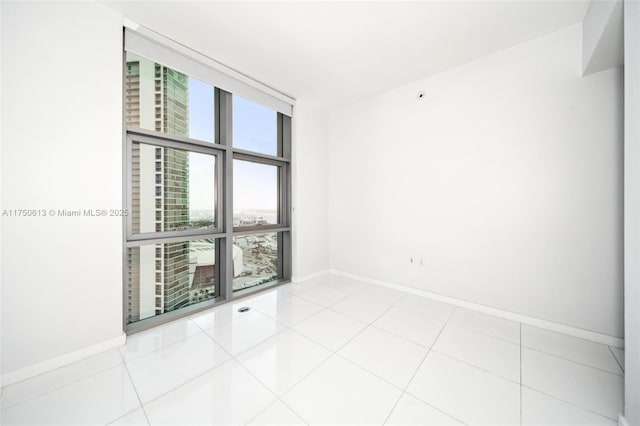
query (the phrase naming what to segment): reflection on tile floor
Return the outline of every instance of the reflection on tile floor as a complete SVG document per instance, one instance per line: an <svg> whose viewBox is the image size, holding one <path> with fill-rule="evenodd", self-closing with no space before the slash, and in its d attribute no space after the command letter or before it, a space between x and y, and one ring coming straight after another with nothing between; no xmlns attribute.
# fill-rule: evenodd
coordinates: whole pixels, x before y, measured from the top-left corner
<svg viewBox="0 0 640 426"><path fill-rule="evenodd" d="M241 300L251 311L240 315L231 303L131 336L125 346L4 388L0 412L2 425L161 425L228 424L461 425L615 425L623 400L623 350L598 344L415 296L345 278L327 275L301 284L288 284Z"/></svg>

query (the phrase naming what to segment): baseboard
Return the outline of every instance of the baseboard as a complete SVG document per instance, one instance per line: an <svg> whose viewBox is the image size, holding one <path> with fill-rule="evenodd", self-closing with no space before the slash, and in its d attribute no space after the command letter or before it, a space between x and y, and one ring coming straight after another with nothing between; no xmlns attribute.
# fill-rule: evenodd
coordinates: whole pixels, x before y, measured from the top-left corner
<svg viewBox="0 0 640 426"><path fill-rule="evenodd" d="M105 351L119 347L125 344L126 340L126 334L122 333L121 335L115 338L72 352L35 364L6 373L2 374L1 378L2 386L5 387L10 385L50 371L70 364Z"/></svg>
<svg viewBox="0 0 640 426"><path fill-rule="evenodd" d="M466 301L452 297L378 280L333 269L329 273L352 279L361 281L428 298L472 310L552 331L615 347L624 349L624 339L566 325L519 314L504 310Z"/></svg>
<svg viewBox="0 0 640 426"><path fill-rule="evenodd" d="M295 283L300 283L311 280L330 273L330 269L326 269L315 273L300 277L292 277L292 282Z"/></svg>

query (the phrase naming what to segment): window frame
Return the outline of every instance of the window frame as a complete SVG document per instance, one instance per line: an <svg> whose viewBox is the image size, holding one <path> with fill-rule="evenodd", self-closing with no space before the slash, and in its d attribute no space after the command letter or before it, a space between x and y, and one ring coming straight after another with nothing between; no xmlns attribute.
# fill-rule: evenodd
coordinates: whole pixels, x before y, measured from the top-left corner
<svg viewBox="0 0 640 426"><path fill-rule="evenodd" d="M288 226L289 222L286 206L286 190L286 183L289 163L278 158L269 156L262 156L258 157L252 154L248 154L243 150L234 150L233 160L245 161L245 162L272 166L277 167L277 186L278 190L277 209L277 223L264 225L242 226L233 226L234 233L250 231L262 231L266 232L272 229L280 229Z"/></svg>
<svg viewBox="0 0 640 426"><path fill-rule="evenodd" d="M127 49L127 35L132 33L132 29L125 29L125 44L122 61L123 77L123 203L130 213L123 220L123 329L128 335L225 303L290 282L292 270L292 148L292 130L293 101L288 108L283 106L291 99L282 94L279 107L273 108L276 104L262 101L274 95L268 90L254 97L246 95L255 93L261 83L254 82L248 90L236 92L242 97L275 110L277 123L277 156L239 149L233 147L232 94L218 87L216 79L206 77L220 75L220 69L210 72L202 69L209 63L201 59L197 73L190 73L182 64L159 60L155 52L169 52L163 57L180 60L185 52L172 50L172 46L157 44L157 40L171 42L156 34L156 41L149 39L149 30L142 28L144 44L152 43L154 55L146 55L144 51ZM132 233L132 152L134 143L142 143L160 147L172 148L215 156L215 206L216 218L215 227L177 231ZM128 250L133 247L155 244L200 240L212 238L215 242L215 298L200 302L128 324ZM127 92L126 81L127 69L126 54L128 50L134 53L212 85L214 89L214 142L206 141L128 126L126 112ZM245 227L233 227L233 159L278 166L278 223ZM245 289L233 290L233 237L276 232L278 241L277 279L268 283ZM186 57L187 65L191 66L199 54L190 51L193 57ZM236 81L240 86L246 82Z"/></svg>
<svg viewBox="0 0 640 426"><path fill-rule="evenodd" d="M175 138L162 133L132 127L128 127L126 145L128 174L126 198L127 202L126 207L129 214L126 218L126 235L127 241L134 241L167 238L180 236L205 235L219 234L223 232L222 224L223 210L220 198L223 192L223 182L222 159L224 149L217 148L214 144L205 145L200 141L181 137ZM133 147L136 143L145 144L155 147L168 148L209 155L215 157L215 189L216 193L215 200L215 226L210 228L202 228L177 231L145 232L133 233L133 197L132 184L133 172L132 167Z"/></svg>

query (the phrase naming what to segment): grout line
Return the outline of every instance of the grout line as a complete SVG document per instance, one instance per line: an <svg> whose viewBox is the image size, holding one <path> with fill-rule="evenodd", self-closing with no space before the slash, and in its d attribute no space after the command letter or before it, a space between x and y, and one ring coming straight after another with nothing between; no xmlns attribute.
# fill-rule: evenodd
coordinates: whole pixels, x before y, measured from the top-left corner
<svg viewBox="0 0 640 426"><path fill-rule="evenodd" d="M124 414L117 418L112 420L105 424L105 426L109 426L118 421L132 414L137 411L137 410L142 409L146 422L147 420L146 426L149 426L150 424L147 417L146 418L146 413L144 413L144 409L141 407L139 407Z"/></svg>
<svg viewBox="0 0 640 426"><path fill-rule="evenodd" d="M287 408L292 411L293 414L306 425L310 425L309 424L301 418L297 413L283 401L279 398L276 395L276 400L273 401L263 409L259 411L256 415L251 418L242 424L247 425L252 422L270 408L274 406L275 404L279 402L283 404ZM270 388L269 391L271 391Z"/></svg>
<svg viewBox="0 0 640 426"><path fill-rule="evenodd" d="M202 376L208 373L212 370L221 366L232 360L236 362L240 365L251 374L252 377L255 377L241 362L237 360L237 357L252 349L270 339L288 330L293 331L297 333L293 328L274 319L270 317L263 312L256 308L255 309L256 311L283 326L283 329L278 332L263 339L258 342L250 347L236 354L235 355L229 352L223 347L210 335L195 322L196 321L190 320L193 322L216 344L218 345L226 352L231 356L231 358L207 370L202 372L197 376L190 379L185 382L173 387L162 394L153 399L148 401L147 404L148 404L160 398L168 393L173 391L178 388L185 385L190 382L197 379ZM368 323L366 327L361 330L350 339L343 345L335 351L329 357L319 364L313 369L290 387L283 395L287 393L324 364L335 355L341 358L347 360L343 357L337 354L338 351L348 344L370 326L373 323ZM288 407L290 409L299 417L304 421L304 419L276 395L272 390L256 377L256 379L272 393L276 396L275 397ZM375 321L382 316L388 311L393 308L394 305L390 306L375 319L372 321ZM316 315L325 310L329 310L329 307L322 307L322 309L315 314L310 317ZM371 374L372 373L360 366L354 363L358 367ZM221 324L224 325L231 325L232 321ZM301 334L304 337L309 340L312 340L307 337ZM364 324L361 320L357 320ZM398 387L390 383L392 385L397 388ZM383 380L385 379L379 378Z"/></svg>
<svg viewBox="0 0 640 426"><path fill-rule="evenodd" d="M624 374L620 374L616 373L597 367L577 361L570 359L534 348L528 346L524 346L525 349L531 350L549 356L569 362L585 367L593 369L601 372L620 377L624 377Z"/></svg>
<svg viewBox="0 0 640 426"><path fill-rule="evenodd" d="M282 399L278 398L279 403L280 402L292 412L298 419L302 420L304 424L309 425L309 422L305 421L302 417L302 416L298 414L295 410L284 401Z"/></svg>
<svg viewBox="0 0 640 426"><path fill-rule="evenodd" d="M462 360L444 352L442 352L436 349L432 349L433 352L451 359L481 371L492 375L498 378L512 383L516 385L520 385L519 381L504 376L476 365L464 360Z"/></svg>
<svg viewBox="0 0 640 426"><path fill-rule="evenodd" d="M312 342L317 344L330 351L332 355L330 355L286 390L281 396L284 396L295 388L303 381L334 357L337 357L351 363L370 374L372 374L382 380L398 389L398 387L365 369L361 366L345 358L338 354L341 349L347 345L372 325L369 323L361 330L354 335L341 346L334 350L324 347L305 335L300 333L293 329L290 330ZM307 421L289 406L279 397L278 398L281 402L290 409L304 421ZM391 306L379 316L385 315L386 311L392 308ZM330 310L327 306L325 309ZM359 322L363 322L358 320Z"/></svg>
<svg viewBox="0 0 640 426"><path fill-rule="evenodd" d="M370 326L368 325L358 332L353 336L346 342L335 350L319 345L327 349L332 353L329 357L319 364L313 369L299 380L292 385L287 391L283 393L283 395L289 392L310 375L318 369L330 359L335 356L345 359L337 353L340 350L351 342L365 330ZM312 339L294 330L291 330L296 333L315 343Z"/></svg>
<svg viewBox="0 0 640 426"><path fill-rule="evenodd" d="M288 330L328 350L331 354L324 360L285 391L283 395L291 390L307 377L313 373L330 359L333 355L337 355L337 352L341 347L334 351L314 341L305 335L298 332L292 328L296 325L319 314L324 311L329 310L329 306L323 306L302 297L297 296L300 299L321 307L322 309L310 316L290 326L268 316L258 308L254 308L256 311L283 326L282 330L258 342L254 345L234 355L230 354L231 358L244 368L247 372L272 393L276 398L276 400L281 402L303 421L307 422L294 410L288 405L276 394L240 362L237 358L243 354L268 340L277 336ZM273 401L272 403L253 417L249 422L254 419L277 401ZM346 343L343 346L347 344L368 327L366 327L355 335ZM219 343L205 331L206 335L219 345ZM264 306L271 306L280 302L276 302ZM347 298L348 296L333 304L334 305ZM385 310L381 315L387 312ZM290 297L296 296L292 294ZM314 286L312 289L318 287Z"/></svg>
<svg viewBox="0 0 640 426"><path fill-rule="evenodd" d="M242 354L252 349L266 341L288 330L291 330L292 328L278 321L273 319L267 315L261 312L257 312L260 314L275 322L282 327L282 329L260 340L254 344L249 347L244 349L240 352L234 355L231 351L228 350L211 335L207 332L215 330L215 326L209 329L203 330L204 334L225 352L233 358ZM231 322L221 324L220 327L224 326L231 325Z"/></svg>
<svg viewBox="0 0 640 426"><path fill-rule="evenodd" d="M622 371L624 376L625 373L625 370L621 363L615 355L612 348L610 347L608 347L609 350L611 354Z"/></svg>
<svg viewBox="0 0 640 426"><path fill-rule="evenodd" d="M392 331L382 328L381 327L374 324L370 324L371 327L383 332L386 333L393 335L393 336L406 341L415 345L421 346L422 348L429 349L431 348L431 345L427 345L423 343L417 342L415 341L398 334Z"/></svg>
<svg viewBox="0 0 640 426"><path fill-rule="evenodd" d="M583 411L593 414L606 419L612 420L617 422L618 418L611 417L576 404L572 402L547 393L539 389L531 387L532 386L523 385L523 388L539 393L555 400L559 401Z"/></svg>
<svg viewBox="0 0 640 426"><path fill-rule="evenodd" d="M587 338L576 335L569 334L564 332L553 329L544 328L540 326L530 324L522 323L520 324L525 326L525 327L537 329L545 332L562 336L567 337L585 342L589 344L603 346L610 346L609 344L594 340L591 340ZM604 336L612 337L618 339L624 340L624 339L606 335ZM515 321L513 320L507 320L505 317L505 320L510 321ZM612 345L616 348L618 346ZM583 328L578 330L584 330ZM562 326L563 324L558 323Z"/></svg>
<svg viewBox="0 0 640 426"><path fill-rule="evenodd" d="M351 364L361 370L383 381L389 385L400 391L402 395L403 388L395 384L373 372L361 365L356 362L351 360L340 354L336 353L335 356Z"/></svg>
<svg viewBox="0 0 640 426"><path fill-rule="evenodd" d="M383 425L387 423L400 401L405 394L409 386L413 380L418 371L424 362L427 356L430 352L432 348L428 348L425 354L422 359L419 363L402 391L396 402L384 420Z"/></svg>
<svg viewBox="0 0 640 426"><path fill-rule="evenodd" d="M286 406L290 409L302 420L307 424L308 424L301 416L282 401L278 395L258 377L252 372L242 363L238 360L234 358L233 360L269 392L276 398L274 399L262 409L258 411L254 416L247 420L244 424L248 424L269 408L278 401L282 402ZM289 391L287 390L285 393Z"/></svg>
<svg viewBox="0 0 640 426"><path fill-rule="evenodd" d="M392 305L387 308L380 314L367 324L370 326L374 326L372 325L396 306Z"/></svg>
<svg viewBox="0 0 640 426"><path fill-rule="evenodd" d="M413 381L418 372L424 363L427 357L432 351L437 352L433 347L447 325L454 312L457 308L455 308L451 313L447 319L443 324L432 344L428 349L422 360L418 365L410 379L407 383L400 397L390 412L385 420L384 425L388 421L391 416L396 408L401 398L406 394L407 394L415 398L436 410L449 417L461 423L466 425L466 423L454 416L427 402L408 392L408 388Z"/></svg>
<svg viewBox="0 0 640 426"><path fill-rule="evenodd" d="M289 330L298 335L315 344L317 344L330 352L330 355L307 373L292 385L285 391L283 392L282 396L284 396L331 359L335 356L341 357L336 353L342 348L354 339L371 325L369 324L357 333L350 339L335 351L322 345L310 338L294 329L293 326L294 326L315 316L326 310L330 310L328 306L326 307L323 306L321 310L307 318L298 322L291 327L285 325L286 329L276 334L279 334L287 330ZM245 369L253 377L272 393L276 398L276 400L282 403L304 422L307 424L309 423L298 413L284 401L249 370L238 360L236 358L247 351L244 351L234 356L232 355L233 359ZM249 421L250 422L272 405L275 401L268 406ZM259 344L267 340L266 339L257 344ZM307 301L306 299L301 298L300 299ZM308 301L308 302L312 303L314 302ZM269 337L270 338L276 335Z"/></svg>
<svg viewBox="0 0 640 426"><path fill-rule="evenodd" d="M384 426L389 420L389 419L393 413L400 401L405 394L407 392L403 391L402 391L394 404L392 408L389 412L382 424Z"/></svg>
<svg viewBox="0 0 640 426"><path fill-rule="evenodd" d="M39 393L35 395L7 406L0 408L0 413L4 411L17 406L49 394L98 375L107 371L123 365L125 362L105 368L101 369L88 375L78 378L72 380L67 383L55 387L42 393ZM90 358L89 357L50 371L21 381L8 386L6 388L31 380L62 368L76 364ZM120 358L122 360L122 355L117 347L97 354L98 355L113 350L117 351Z"/></svg>
<svg viewBox="0 0 640 426"><path fill-rule="evenodd" d="M136 386L134 382L130 372L127 364L124 359L124 358L120 352L121 359L122 358L125 369L130 380L130 382L132 386L133 387L139 402L144 415L147 422L147 426L151 424L148 417L142 401ZM117 420L116 418L114 421Z"/></svg>
<svg viewBox="0 0 640 426"><path fill-rule="evenodd" d="M469 426L469 423L465 422L458 418L444 411L430 403L424 400L416 395L407 391L404 393L410 396L427 405L437 411L458 422L462 425Z"/></svg>
<svg viewBox="0 0 640 426"><path fill-rule="evenodd" d="M298 384L303 381L331 359L335 356L347 361L359 368L376 377L397 388L397 386L380 377L358 364L338 354L339 351L350 343L366 330L370 327L379 329L374 323L392 309L398 306L397 303L409 296L404 296L386 309L372 321L368 323L363 323L361 320L353 318L343 313L334 311L332 307L353 295L362 293L362 290L352 292L341 299L327 306L320 306L323 308L309 317L297 322L291 326L289 326L269 317L271 319L282 325L283 329L276 333L264 339L242 352L235 355L230 354L231 358L246 370L253 377L273 394L277 398L273 401L257 414L249 421L251 421L256 418L265 411L272 406L278 401L282 403L288 408L297 416L304 421L300 415L288 405L273 391L263 383L256 377L241 363L237 359L237 357L285 331L290 330L301 336L322 346L324 346L303 334L293 329L294 326L311 318L314 317L327 310L343 315L366 325L365 327L348 340L341 346L334 350L330 348L325 348L332 352L327 358L296 382L283 393L282 396L287 394L297 387ZM436 343L446 326L458 307L455 307L449 314L447 319L442 326L438 334L430 347L428 347L426 353L411 377L407 384L402 391L398 399L384 421L386 423L396 408L405 393L410 395L439 411L446 415L459 421L459 420L449 414L444 412L415 396L407 392L408 387L413 381L419 370L424 363L428 355L432 350L437 353L441 352L432 349ZM519 322L520 334L520 384L520 422L522 425L522 399L524 386L522 383L522 354L523 350L522 339L522 324ZM539 391L539 390L527 387L527 388L543 394L547 396L566 403L580 409L597 415L604 418L610 419L610 418L599 413L596 413L578 406L574 404L544 393ZM617 374L614 373L564 358L538 350L534 348L530 348L530 349L571 362L615 375ZM442 354L460 362L461 362L504 379L505 378L492 372L483 369L476 366L457 359L446 354ZM184 385L216 368L221 366L231 360L228 360L218 365L213 367L205 372L201 373L196 377L178 386L179 387ZM473 330L468 330L480 334L513 344L513 342L480 332ZM310 300L306 299L297 294L291 293L286 299L294 296L313 304L318 304ZM382 329L382 330L400 338L402 338L410 342L424 347L425 346L411 340ZM217 344L218 344L202 327L192 320L196 326ZM269 316L263 313L260 309L274 304L269 304L259 307L261 308L252 308L256 311L268 317ZM618 364L620 364L609 346L608 347L612 355ZM138 396L146 418L146 413L138 394ZM309 289L302 292L301 294L319 286L314 286ZM174 388L153 400L157 399L176 388ZM325 286L332 289L340 290L331 286ZM403 311L412 312L404 308ZM441 322L441 320L432 319L435 321ZM231 326L231 321L227 325ZM125 363L124 363L127 368L126 361ZM130 378L131 377L127 367Z"/></svg>
<svg viewBox="0 0 640 426"><path fill-rule="evenodd" d="M464 326L457 324L447 324L451 327L455 329L462 330L466 332L481 336L492 340L516 346L521 346L520 342L513 342L515 341L505 339L489 334ZM520 336L519 338L518 340L520 340Z"/></svg>
<svg viewBox="0 0 640 426"><path fill-rule="evenodd" d="M353 317L346 313L337 311L328 307L326 308L331 310L332 312L337 313L344 316L348 318L362 323L367 325L365 329L374 324L372 323L374 323L388 312L396 306L391 304L390 306L384 309L384 311L374 318L374 319L370 321L366 321L358 318ZM349 343L349 342L354 339L350 339L347 343ZM386 302L382 302L382 303L387 304ZM334 305L331 306L335 306L335 303Z"/></svg>
<svg viewBox="0 0 640 426"><path fill-rule="evenodd" d="M246 348L239 352L234 355L232 352L225 350L228 353L235 359L237 357L244 354L249 351L255 348L268 340L272 339L289 330L291 330L291 328L280 323L277 323L283 326L281 330L260 340L251 346ZM222 345L215 341L215 339L211 336L209 336L215 343L223 348Z"/></svg>
<svg viewBox="0 0 640 426"><path fill-rule="evenodd" d="M195 337L204 332L205 336L207 333L198 326L202 331L199 331L193 334L178 339L167 344L163 344L147 352L137 354L126 360L122 354L120 353L125 363L134 361L144 357L152 354L158 351L174 345L180 343L182 343L187 340L191 338Z"/></svg>
<svg viewBox="0 0 640 426"><path fill-rule="evenodd" d="M309 424L306 420L291 407L279 396L265 384L246 367L245 367L243 363L238 360L234 358L234 362L235 361L260 383L270 392L276 397L276 400L281 402L302 420L305 424ZM323 365L336 354L332 352L328 357L321 362L315 367L292 385L282 393L282 397L288 393L309 376ZM250 420L248 422L252 421L254 419L274 403L276 402L274 400L273 403L268 406Z"/></svg>
<svg viewBox="0 0 640 426"><path fill-rule="evenodd" d="M506 338L495 336L497 335L487 333L487 332L470 327L466 325L456 324L451 323L450 326L458 328L484 336L489 337L493 339L512 344L520 346L521 342L515 342ZM522 325L519 323L515 323L514 321L504 320L512 322L516 324L520 327ZM459 307L455 309L460 309ZM520 341L520 336L519 339Z"/></svg>
<svg viewBox="0 0 640 426"><path fill-rule="evenodd" d="M331 353L328 357L321 362L306 374L292 385L285 391L282 393L282 397L288 393L313 373L326 363L333 357L338 354L334 353Z"/></svg>
<svg viewBox="0 0 640 426"><path fill-rule="evenodd" d="M351 294L347 294L347 295L341 297L336 301L332 302L328 305L321 305L317 302L313 300L309 299L306 298L302 296L298 296L299 298L311 303L321 306L326 309L327 309L331 306L333 306L343 301L349 297L351 296ZM335 289L334 289L330 289L332 290L339 291ZM316 288L318 287L314 287L314 289Z"/></svg>
<svg viewBox="0 0 640 426"><path fill-rule="evenodd" d="M146 405L149 405L154 402L172 392L194 381L199 379L203 376L209 373L213 370L218 368L230 362L235 360L234 358L230 358L214 366L203 371L183 382L175 385L163 393L147 401Z"/></svg>

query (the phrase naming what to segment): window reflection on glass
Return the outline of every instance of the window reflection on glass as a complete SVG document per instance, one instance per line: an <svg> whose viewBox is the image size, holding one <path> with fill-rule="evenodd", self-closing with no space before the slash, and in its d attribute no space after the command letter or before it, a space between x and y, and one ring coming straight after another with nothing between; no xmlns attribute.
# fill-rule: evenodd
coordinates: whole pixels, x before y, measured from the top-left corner
<svg viewBox="0 0 640 426"><path fill-rule="evenodd" d="M215 156L134 142L132 154L132 233L158 232L210 228L215 227L216 221L215 209L216 199Z"/></svg>
<svg viewBox="0 0 640 426"><path fill-rule="evenodd" d="M257 152L274 156L278 155L277 136L277 112L236 95L233 95L232 103L233 107L232 115L233 123L233 146L240 149Z"/></svg>
<svg viewBox="0 0 640 426"><path fill-rule="evenodd" d="M125 114L127 125L169 134L173 135L184 136L209 142L214 142L215 117L214 110L214 88L209 84L140 56L127 52L126 57L126 74L125 78L126 94Z"/></svg>
<svg viewBox="0 0 640 426"><path fill-rule="evenodd" d="M127 248L127 284L128 288L127 323L132 323L214 298L216 294L215 269L216 267L215 240L211 239L198 240L158 244L153 244Z"/></svg>
<svg viewBox="0 0 640 426"><path fill-rule="evenodd" d="M233 290L236 291L260 285L276 280L278 277L278 233L267 233L263 234L258 234L233 237Z"/></svg>
<svg viewBox="0 0 640 426"><path fill-rule="evenodd" d="M267 225L278 223L278 166L263 164L240 160L234 160L233 167L233 223L234 227Z"/></svg>

